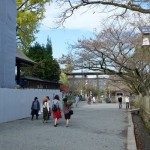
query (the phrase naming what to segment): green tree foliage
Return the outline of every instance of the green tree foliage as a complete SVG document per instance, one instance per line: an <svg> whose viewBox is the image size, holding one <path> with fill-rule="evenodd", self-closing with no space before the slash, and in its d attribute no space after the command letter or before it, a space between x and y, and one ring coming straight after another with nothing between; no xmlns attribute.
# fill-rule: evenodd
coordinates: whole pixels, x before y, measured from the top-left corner
<svg viewBox="0 0 150 150"><path fill-rule="evenodd" d="M29 75L43 79L48 80L55 81L59 81L59 77L61 72L60 69L60 67L57 61L53 58L52 53L52 45L50 40L48 38L47 42L46 47L43 45L38 44L40 43L35 43L34 45L30 47L28 52L26 52L26 55L30 58L36 62L38 63L33 66L35 67L32 67L32 72L28 71L31 69L27 68L23 68L23 70L22 74L25 75Z"/></svg>
<svg viewBox="0 0 150 150"><path fill-rule="evenodd" d="M44 9L45 4L51 1L52 0L16 0L17 10L17 18L16 20L17 24L16 28L17 36L17 42L19 47L27 48L35 39L35 35L34 34L38 32L39 21L41 21L44 17L45 7Z"/></svg>
<svg viewBox="0 0 150 150"><path fill-rule="evenodd" d="M58 61L60 62L58 63L65 64L65 67L62 69L64 73L71 72L75 69L71 66L73 66L72 61L72 60L74 56L70 53L66 56L67 55L62 55L61 59L60 57Z"/></svg>
<svg viewBox="0 0 150 150"><path fill-rule="evenodd" d="M62 83L66 85L70 84L69 83L67 76L66 77L65 73L61 72L60 77L61 84Z"/></svg>

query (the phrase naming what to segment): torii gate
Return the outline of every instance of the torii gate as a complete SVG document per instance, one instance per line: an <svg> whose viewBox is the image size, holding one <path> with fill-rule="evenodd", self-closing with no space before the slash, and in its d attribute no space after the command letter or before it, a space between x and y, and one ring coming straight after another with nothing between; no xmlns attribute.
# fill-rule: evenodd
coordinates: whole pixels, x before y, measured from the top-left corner
<svg viewBox="0 0 150 150"><path fill-rule="evenodd" d="M108 79L106 78L100 78L99 75L106 75L102 72L75 72L71 73L64 73L68 76L72 76L73 78L72 77L73 85L74 87L74 85L75 80L79 79L77 80L86 79L84 80L89 79L87 80L91 79L90 80L92 79L96 79L97 83L97 87L99 88L99 79ZM96 78L88 78L86 77L90 75L91 76L96 75ZM83 76L80 78L75 78L75 76Z"/></svg>
<svg viewBox="0 0 150 150"><path fill-rule="evenodd" d="M73 78L73 83L74 85L74 80L76 79L80 80L78 79L90 79L86 77L89 75L92 75L90 76L96 75L96 78L89 78L92 79L96 79L97 83L97 87L99 87L99 79L107 79L105 78L99 78L99 75L106 75L104 73L100 72L75 72L71 73L64 73L68 76L72 76ZM76 77L74 76L79 76L80 75L83 77L79 78L74 78Z"/></svg>
<svg viewBox="0 0 150 150"><path fill-rule="evenodd" d="M101 79L102 80L117 81L118 82L119 81L120 83L120 79L109 78L105 77L99 77L99 75L105 75L107 74L105 74L102 72L75 72L71 73L64 73L68 76L72 76L73 78L72 79L73 83L72 81L73 85L74 88L74 85L75 80L81 80L86 79L84 80L88 79L86 80L96 79L97 83L97 87L99 88L99 80ZM88 75L96 75L96 78L87 78ZM98 95L99 102L102 102L101 98L100 100L100 95ZM79 78L75 78L75 76L79 76L79 75L83 77ZM108 73L107 75L115 75L112 73ZM122 93L124 91L120 91L120 90L118 91ZM116 92L117 95L121 93L119 93L117 94Z"/></svg>
<svg viewBox="0 0 150 150"><path fill-rule="evenodd" d="M14 88L15 86L15 70L16 52L16 0L0 0L0 88Z"/></svg>

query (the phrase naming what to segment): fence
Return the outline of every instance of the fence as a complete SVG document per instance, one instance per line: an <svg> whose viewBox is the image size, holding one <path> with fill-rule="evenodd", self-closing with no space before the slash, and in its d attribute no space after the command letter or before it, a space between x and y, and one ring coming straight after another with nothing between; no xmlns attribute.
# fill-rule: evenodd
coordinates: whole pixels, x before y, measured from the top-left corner
<svg viewBox="0 0 150 150"><path fill-rule="evenodd" d="M51 98L49 99L53 99L53 98L56 94L60 96L61 99L62 94L59 90L55 90L37 89L14 89L0 88L0 123L5 122L11 121L24 118L29 117L31 112L31 104L34 99L34 97L38 97L39 98L39 102L42 103L42 101L43 97L48 96Z"/></svg>
<svg viewBox="0 0 150 150"><path fill-rule="evenodd" d="M140 95L138 96L136 96L135 99L135 105L136 107L140 107L140 112L143 119L147 127L150 129L150 97L147 96L143 97Z"/></svg>
<svg viewBox="0 0 150 150"><path fill-rule="evenodd" d="M141 109L145 111L145 113L149 114L150 116L150 97L147 96L143 97L140 95L135 97L135 102L137 106L141 108Z"/></svg>

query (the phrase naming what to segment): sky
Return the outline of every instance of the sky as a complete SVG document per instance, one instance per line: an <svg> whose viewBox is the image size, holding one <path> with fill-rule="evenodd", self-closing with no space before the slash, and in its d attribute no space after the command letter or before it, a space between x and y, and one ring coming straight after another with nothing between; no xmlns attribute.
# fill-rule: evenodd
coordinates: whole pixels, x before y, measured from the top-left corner
<svg viewBox="0 0 150 150"><path fill-rule="evenodd" d="M37 37L36 41L40 43L45 45L47 42L47 37L51 38L53 50L53 57L57 59L58 59L64 54L66 55L69 51L68 44L72 44L77 43L78 39L82 39L84 37L88 38L90 37L94 37L94 33L100 31L102 28L102 24L105 22L109 22L114 17L109 17L115 14L121 14L124 10L120 8L116 9L115 8L111 6L107 7L107 9L111 10L115 10L113 11L107 11L105 6L100 6L96 8L90 10L86 7L83 7L78 10L75 10L74 14L69 18L68 18L64 24L64 29L62 26L56 29L57 24L55 22L57 21L58 17L61 13L62 8L59 8L54 2L47 5L46 6L45 19L42 20L41 25L39 29L39 33L35 35ZM133 21L135 24L136 15L131 12L128 13L131 15L130 21Z"/></svg>
<svg viewBox="0 0 150 150"><path fill-rule="evenodd" d="M60 10L55 3L51 3L50 5L46 5L45 19L41 22L41 25L39 29L39 33L37 34L36 35L37 39L35 40L40 43L45 45L47 41L47 37L49 37L50 38L52 42L53 52L53 57L58 59L59 58L63 55L61 54L67 54L69 51L68 47L68 43L71 44L72 44L76 43L78 39L82 39L84 37L88 38L89 37L93 37L94 35L95 29L100 29L100 21L107 18L108 17L108 13L94 13L94 10L88 10L88 12L86 7L85 7L79 10L76 10L73 16L72 16L68 19L66 21L64 25L64 28L62 27L55 29L56 25L55 23L57 18L60 13Z"/></svg>

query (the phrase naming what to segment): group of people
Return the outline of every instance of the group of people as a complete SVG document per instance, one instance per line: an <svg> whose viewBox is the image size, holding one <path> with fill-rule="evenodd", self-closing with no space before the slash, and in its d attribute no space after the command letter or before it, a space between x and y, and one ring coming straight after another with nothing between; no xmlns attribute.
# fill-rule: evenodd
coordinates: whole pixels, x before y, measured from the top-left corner
<svg viewBox="0 0 150 150"><path fill-rule="evenodd" d="M50 101L50 100L49 96L44 97L43 100L42 104L43 116L43 123L47 123L50 118L51 114L53 114L54 122L54 127L57 127L58 125L58 119L62 118L61 112L61 108L60 101L58 94L57 96L56 94L51 104ZM73 102L68 102L68 100L66 96L63 100L63 109L64 115L66 122L66 127L70 126L69 125L69 121L73 112L71 109L71 104L72 106ZM40 102L39 102L37 97L35 97L33 103L32 101L31 110L31 116L32 114L31 120L33 120L34 116L35 115L36 115L36 119L38 119L39 114L38 114L40 110Z"/></svg>
<svg viewBox="0 0 150 150"><path fill-rule="evenodd" d="M87 102L89 104L91 104L94 103L92 104L96 103L96 100L94 96L92 97L93 96L89 96Z"/></svg>
<svg viewBox="0 0 150 150"><path fill-rule="evenodd" d="M129 100L129 96L126 96L125 99L126 109L129 109L130 105ZM120 96L118 97L119 109L123 108L122 107L122 96Z"/></svg>

